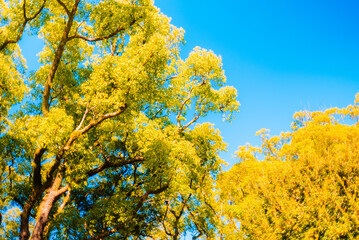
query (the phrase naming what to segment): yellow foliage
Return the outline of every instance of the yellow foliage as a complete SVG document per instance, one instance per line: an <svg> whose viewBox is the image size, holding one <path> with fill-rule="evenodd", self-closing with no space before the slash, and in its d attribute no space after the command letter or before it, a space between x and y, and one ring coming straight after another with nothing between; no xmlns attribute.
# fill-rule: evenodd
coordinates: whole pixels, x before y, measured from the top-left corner
<svg viewBox="0 0 359 240"><path fill-rule="evenodd" d="M358 109L358 93L354 104L342 109L333 108L322 112L302 112L295 114L292 132L270 138L263 129L259 133L262 137L262 148L256 148L248 145L240 147L236 153L241 162L232 167L229 171L222 174L218 182L218 186L220 190L220 204L222 208L222 224L219 231L227 239L354 239L359 237L359 149L359 126L356 120L350 125L347 118L355 119ZM251 153L260 152L264 153L265 160L261 161ZM249 158L253 161L243 161Z"/></svg>
<svg viewBox="0 0 359 240"><path fill-rule="evenodd" d="M184 42L182 29L170 24L171 19L160 12L152 0L105 0L101 1L71 0L34 0L30 1L0 0L0 225L5 226L5 230L0 230L1 239L127 239L136 239L151 235L157 239L180 238L186 231L202 238L213 239L215 235L214 208L215 202L214 183L224 161L217 155L227 147L219 133L210 123L194 124L208 114L221 112L225 120L230 120L239 107L236 88L225 86L225 78L221 57L208 50L196 47L184 61L180 56L180 47ZM38 35L44 46L39 55L40 66L31 73L26 73L26 67L18 41L27 42L29 35Z"/></svg>

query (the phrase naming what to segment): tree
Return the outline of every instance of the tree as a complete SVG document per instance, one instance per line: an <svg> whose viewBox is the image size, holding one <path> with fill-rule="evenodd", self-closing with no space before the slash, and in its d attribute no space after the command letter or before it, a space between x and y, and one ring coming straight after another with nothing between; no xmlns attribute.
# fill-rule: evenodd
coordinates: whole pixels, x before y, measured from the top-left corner
<svg viewBox="0 0 359 240"><path fill-rule="evenodd" d="M359 93L354 104L342 109L334 108L319 112L302 112L296 113L291 133L283 133L279 136L269 137L267 131L263 130L257 133L262 135L262 147L242 146L237 152L237 157L242 161L220 177L219 184L221 191L222 216L225 220L220 230L221 234L229 239L356 239L359 235L359 223L358 219L359 207L358 201L359 173ZM264 160L259 160L260 156L264 156Z"/></svg>
<svg viewBox="0 0 359 240"><path fill-rule="evenodd" d="M179 48L183 41L183 30L171 25L169 18L160 13L151 0L114 0L96 1L74 0L36 0L32 1L0 0L1 27L0 50L0 99L1 103L0 168L0 211L2 219L0 234L3 238L38 239L102 239L167 238L178 239L183 231L192 231L196 237L213 235L212 185L222 162L217 153L225 149L225 145L217 130L208 123L194 125L198 119L212 112L222 112L227 120L238 110L239 104L236 100L236 90L232 87L224 86L225 78L220 57L209 51L196 47L184 61L179 57ZM40 68L30 74L26 70L26 66L18 42L27 40L26 35L40 35L44 42L44 47L40 54Z"/></svg>

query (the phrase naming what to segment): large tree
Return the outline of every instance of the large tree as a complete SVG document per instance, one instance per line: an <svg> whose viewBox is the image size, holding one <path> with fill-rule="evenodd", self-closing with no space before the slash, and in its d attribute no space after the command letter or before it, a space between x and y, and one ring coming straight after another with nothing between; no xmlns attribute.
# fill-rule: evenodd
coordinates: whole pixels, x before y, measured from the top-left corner
<svg viewBox="0 0 359 240"><path fill-rule="evenodd" d="M341 109L334 108L319 112L300 112L295 115L295 120L292 125L292 131L288 133L283 133L279 136L269 137L268 132L262 129L258 134L262 135L262 147L241 146L236 154L241 161L220 177L221 199L220 204L222 225L219 232L227 239L357 239L359 235L359 124L359 93L354 104Z"/></svg>
<svg viewBox="0 0 359 240"><path fill-rule="evenodd" d="M236 90L232 87L224 86L225 78L220 57L209 51L196 47L184 61L179 56L179 48L183 42L183 30L171 25L169 18L160 13L151 0L110 0L100 1L70 0L0 0L0 132L0 210L1 222L0 237L9 239L18 237L22 240L30 239L131 239L135 238L176 239L185 231L193 232L195 238L202 236L209 237L214 235L213 182L222 162L217 153L226 149L219 132L208 123L194 125L198 119L212 112L223 112L225 119L230 119L232 111L237 111ZM18 41L26 41L28 35L37 35L44 41L44 49L39 53L40 68L28 74Z"/></svg>

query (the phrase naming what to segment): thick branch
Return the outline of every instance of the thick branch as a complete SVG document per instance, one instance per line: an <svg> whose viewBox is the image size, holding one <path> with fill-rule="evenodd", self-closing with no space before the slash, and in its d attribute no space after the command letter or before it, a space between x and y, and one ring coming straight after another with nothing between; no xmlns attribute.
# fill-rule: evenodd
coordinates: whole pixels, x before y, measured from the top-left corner
<svg viewBox="0 0 359 240"><path fill-rule="evenodd" d="M38 200L38 199L44 191L46 189L42 186L41 177L41 159L46 150L46 148L38 148L35 152L33 160L34 166L34 171L33 184L32 191L24 206L21 203L23 211L20 215L20 240L26 240L28 239L30 235L29 228L28 224L30 215L31 215L31 211L33 207Z"/></svg>
<svg viewBox="0 0 359 240"><path fill-rule="evenodd" d="M35 227L33 231L33 233L31 237L31 240L41 240L43 237L45 227L47 224L49 215L54 203L55 203L57 197L68 190L68 187L65 187L59 190L58 189L60 186L62 182L62 177L60 173L58 173L52 184L51 188L47 190L45 195L42 200L40 204L37 216Z"/></svg>
<svg viewBox="0 0 359 240"><path fill-rule="evenodd" d="M93 38L88 37L77 34L68 38L70 39L68 40L72 40L77 38L80 39L85 40L90 42L94 42L108 39L114 36L124 29L123 27L122 27L118 29L112 33L106 36L99 37Z"/></svg>
<svg viewBox="0 0 359 240"><path fill-rule="evenodd" d="M30 196L27 200L25 206L24 204L23 210L20 215L20 240L26 240L30 237L29 226L29 218L33 207L38 200L39 196L40 198L45 189L43 187L41 188L33 188Z"/></svg>
<svg viewBox="0 0 359 240"><path fill-rule="evenodd" d="M55 192L55 197L58 197L69 190L69 186L67 185L63 187Z"/></svg>
<svg viewBox="0 0 359 240"><path fill-rule="evenodd" d="M66 26L61 39L55 53L54 59L49 73L47 79L43 95L42 110L42 111L45 116L48 114L50 105L49 98L50 100L50 92L52 88L52 85L54 77L60 63L61 58L63 53L64 52L67 41L69 41L68 35L71 29L77 10L80 0L76 0L76 1L69 16L69 19Z"/></svg>
<svg viewBox="0 0 359 240"><path fill-rule="evenodd" d="M116 168L135 163L142 162L144 161L143 157L139 156L133 158L124 160L120 162L113 162L105 161L102 165L87 172L87 176L89 177L93 176L106 169L111 168Z"/></svg>
<svg viewBox="0 0 359 240"><path fill-rule="evenodd" d="M57 220L56 219L56 217L62 213L64 209L70 198L71 191L66 186L67 190L67 193L65 197L64 197L62 202L60 206L57 210L55 214L53 215L53 219ZM49 232L50 226L49 228L49 224L46 224L45 228L44 229L44 234L43 232L44 239L48 239ZM54 203L59 199L61 194L64 193L63 191L62 193L56 197ZM59 193L60 189L58 192ZM64 189L63 187L62 189Z"/></svg>
<svg viewBox="0 0 359 240"><path fill-rule="evenodd" d="M22 202L21 201L18 197L14 196L12 196L14 202L15 202L19 205L22 207L20 208L24 208L24 203Z"/></svg>
<svg viewBox="0 0 359 240"><path fill-rule="evenodd" d="M46 1L47 0L44 0L43 3L40 8L32 17L28 18L25 19L28 21L30 21L36 18L40 13L43 9L45 5Z"/></svg>
<svg viewBox="0 0 359 240"><path fill-rule="evenodd" d="M33 186L34 188L38 188L42 186L41 177L41 159L46 150L46 148L39 148L37 149L36 149L33 160L34 166Z"/></svg>
<svg viewBox="0 0 359 240"><path fill-rule="evenodd" d="M8 44L12 43L16 43L20 40L24 30L27 23L27 21L23 21L25 22L21 25L20 30L20 32L18 36L17 36L15 40L11 39L6 39L4 43L1 45L0 46L0 51L4 49Z"/></svg>
<svg viewBox="0 0 359 240"><path fill-rule="evenodd" d="M58 209L57 212L54 217L55 217L61 213L65 207L67 203L70 198L71 191L68 189L67 192L66 196L65 196L61 205Z"/></svg>

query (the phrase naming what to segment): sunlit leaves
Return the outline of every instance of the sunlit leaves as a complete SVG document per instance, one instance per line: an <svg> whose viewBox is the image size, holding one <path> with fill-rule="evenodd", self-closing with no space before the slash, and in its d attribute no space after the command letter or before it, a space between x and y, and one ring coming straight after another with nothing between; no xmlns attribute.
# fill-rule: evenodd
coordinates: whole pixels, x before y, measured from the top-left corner
<svg viewBox="0 0 359 240"><path fill-rule="evenodd" d="M358 143L359 129L357 123L351 124L347 118L354 118L357 105L351 105L342 109L335 108L326 110L322 112L300 112L296 114L292 133L283 133L279 136L269 137L265 130L258 132L262 137L262 148L248 146L239 148L237 155L242 161L234 166L230 171L222 175L218 185L221 190L221 204L224 210L222 214L224 222L220 232L230 239L263 239L281 239L285 238L296 239L353 239L358 237L358 221L357 214L359 210L357 201L358 195L358 171L359 147ZM264 160L260 161L260 157L252 154L261 152L264 156Z"/></svg>
<svg viewBox="0 0 359 240"><path fill-rule="evenodd" d="M0 1L1 26L0 91L2 131L0 137L0 204L0 211L7 226L7 233L1 232L1 236L12 238L20 227L22 239L38 234L50 239L87 239L91 237L120 239L154 237L161 239L181 237L184 231L191 232L195 237L212 238L215 233L215 195L213 187L223 162L217 155L226 148L218 130L209 123L196 124L200 118L211 112L221 112L228 121L234 112L238 111L237 93L234 88L225 86L225 78L221 58L210 51L196 47L184 61L180 56L180 46L184 43L183 30L170 24L170 18L160 13L151 0L87 1L75 0ZM39 55L40 67L31 73L25 72L25 63L16 44L26 32L40 36L45 45ZM7 116L8 110L13 110L12 119ZM39 216L45 216L43 226Z"/></svg>
<svg viewBox="0 0 359 240"><path fill-rule="evenodd" d="M8 111L13 104L18 103L22 100L27 89L26 85L23 82L23 75L24 61L20 54L20 50L16 45L14 50L12 50L11 54L5 54L0 51L0 124L3 119L7 114Z"/></svg>

